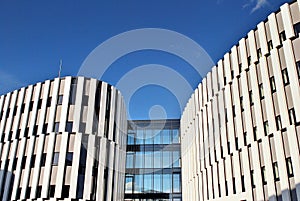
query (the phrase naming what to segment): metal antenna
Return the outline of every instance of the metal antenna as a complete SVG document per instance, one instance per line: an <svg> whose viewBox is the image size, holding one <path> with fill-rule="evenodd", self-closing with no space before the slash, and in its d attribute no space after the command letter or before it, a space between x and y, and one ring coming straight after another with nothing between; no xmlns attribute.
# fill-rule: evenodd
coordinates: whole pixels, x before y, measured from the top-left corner
<svg viewBox="0 0 300 201"><path fill-rule="evenodd" d="M60 79L62 67L62 59L60 59L60 63L58 76Z"/></svg>

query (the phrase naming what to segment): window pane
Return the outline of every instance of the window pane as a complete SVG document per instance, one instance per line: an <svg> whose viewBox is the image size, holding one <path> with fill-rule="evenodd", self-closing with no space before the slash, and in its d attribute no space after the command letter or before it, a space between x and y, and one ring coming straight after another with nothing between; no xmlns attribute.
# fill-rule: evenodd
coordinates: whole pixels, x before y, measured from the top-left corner
<svg viewBox="0 0 300 201"><path fill-rule="evenodd" d="M145 130L145 144L153 144L153 137L152 130Z"/></svg>
<svg viewBox="0 0 300 201"><path fill-rule="evenodd" d="M133 163L134 153L133 152L129 152L127 153L126 164L126 168L133 168Z"/></svg>
<svg viewBox="0 0 300 201"><path fill-rule="evenodd" d="M127 144L129 145L133 145L134 143L134 134L128 134L127 139Z"/></svg>
<svg viewBox="0 0 300 201"><path fill-rule="evenodd" d="M161 134L160 130L154 130L154 144L161 144L162 143L161 138Z"/></svg>
<svg viewBox="0 0 300 201"><path fill-rule="evenodd" d="M180 174L173 174L173 192L181 192L180 187Z"/></svg>
<svg viewBox="0 0 300 201"><path fill-rule="evenodd" d="M176 128L175 130L172 130L172 137L173 135L172 139L173 137L172 142L175 143L179 143L179 132Z"/></svg>
<svg viewBox="0 0 300 201"><path fill-rule="evenodd" d="M143 130L137 130L136 140L136 144L144 144L144 135Z"/></svg>
<svg viewBox="0 0 300 201"><path fill-rule="evenodd" d="M152 182L153 178L151 177L154 175L150 174L145 174L144 177L144 192L149 192L153 191L153 187Z"/></svg>
<svg viewBox="0 0 300 201"><path fill-rule="evenodd" d="M135 175L134 188L135 193L142 193L143 183L143 175Z"/></svg>
<svg viewBox="0 0 300 201"><path fill-rule="evenodd" d="M136 155L135 168L143 168L143 152L136 152Z"/></svg>
<svg viewBox="0 0 300 201"><path fill-rule="evenodd" d="M172 179L171 174L163 174L163 191L164 193L168 193L172 192Z"/></svg>
<svg viewBox="0 0 300 201"><path fill-rule="evenodd" d="M153 188L154 192L158 193L162 192L162 175L160 174L154 174L154 186Z"/></svg>
<svg viewBox="0 0 300 201"><path fill-rule="evenodd" d="M58 165L59 155L59 153L55 152L53 155L52 165Z"/></svg>
<svg viewBox="0 0 300 201"><path fill-rule="evenodd" d="M171 152L167 151L164 151L163 154L163 168L167 168L171 166L172 162L171 161L171 156L172 158Z"/></svg>
<svg viewBox="0 0 300 201"><path fill-rule="evenodd" d="M133 176L126 176L125 183L125 193L132 193L132 188L133 190L132 186L133 188Z"/></svg>
<svg viewBox="0 0 300 201"><path fill-rule="evenodd" d="M158 151L157 151L153 153L154 157L154 168L162 168L161 160L162 160L161 156L162 152Z"/></svg>
<svg viewBox="0 0 300 201"><path fill-rule="evenodd" d="M153 152L145 152L145 168L153 168Z"/></svg>
<svg viewBox="0 0 300 201"><path fill-rule="evenodd" d="M162 131L163 135L162 133L163 137L163 144L170 144L170 130L164 130Z"/></svg>
<svg viewBox="0 0 300 201"><path fill-rule="evenodd" d="M180 167L180 162L179 164L180 158L180 152L178 151L173 151L173 158L172 163L173 161L173 167Z"/></svg>

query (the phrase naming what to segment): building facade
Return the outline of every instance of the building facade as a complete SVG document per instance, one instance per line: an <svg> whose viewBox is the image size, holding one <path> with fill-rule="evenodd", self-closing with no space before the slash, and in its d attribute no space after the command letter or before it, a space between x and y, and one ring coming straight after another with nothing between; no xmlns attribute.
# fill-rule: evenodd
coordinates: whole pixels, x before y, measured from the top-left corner
<svg viewBox="0 0 300 201"><path fill-rule="evenodd" d="M122 96L114 87L104 82L81 77L76 78L66 77L47 81L16 90L0 97L0 151L1 155L0 190L0 200L105 200L123 200L124 192L124 180L125 166L127 121L125 107Z"/></svg>
<svg viewBox="0 0 300 201"><path fill-rule="evenodd" d="M180 134L179 130L180 120L172 120L145 120L129 121L128 125L127 152L125 186L125 200L130 201L144 201L148 200L155 201L181 201L181 179Z"/></svg>
<svg viewBox="0 0 300 201"><path fill-rule="evenodd" d="M181 122L182 178L182 192L183 200L195 201L214 200L278 200L291 201L300 200L300 102L300 90L299 86L300 70L300 22L299 1L295 1L281 6L279 11L271 14L244 38L239 41L212 69L202 81L191 97L182 115Z"/></svg>

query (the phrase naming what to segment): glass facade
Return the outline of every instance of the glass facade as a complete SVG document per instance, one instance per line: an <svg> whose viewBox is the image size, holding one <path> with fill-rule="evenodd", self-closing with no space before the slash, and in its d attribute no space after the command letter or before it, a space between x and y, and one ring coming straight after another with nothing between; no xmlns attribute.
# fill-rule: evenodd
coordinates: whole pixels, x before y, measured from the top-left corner
<svg viewBox="0 0 300 201"><path fill-rule="evenodd" d="M125 200L144 201L157 201L181 201L181 173L179 131L180 120L157 120L155 121L141 120L129 122L127 146L126 170L125 189Z"/></svg>

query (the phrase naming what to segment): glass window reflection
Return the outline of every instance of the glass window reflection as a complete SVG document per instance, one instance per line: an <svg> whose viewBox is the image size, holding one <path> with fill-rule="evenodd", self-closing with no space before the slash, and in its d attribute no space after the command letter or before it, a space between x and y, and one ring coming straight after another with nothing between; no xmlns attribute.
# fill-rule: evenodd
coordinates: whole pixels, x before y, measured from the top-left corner
<svg viewBox="0 0 300 201"><path fill-rule="evenodd" d="M163 174L163 192L166 193L171 193L172 191L172 175L170 174Z"/></svg>
<svg viewBox="0 0 300 201"><path fill-rule="evenodd" d="M154 184L153 189L155 193L161 193L162 191L162 175L160 174L154 174Z"/></svg>

